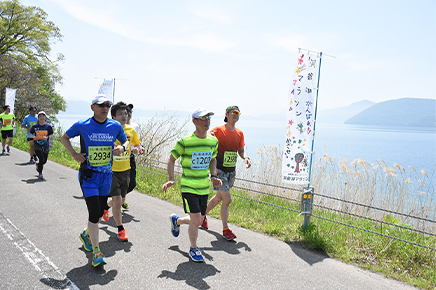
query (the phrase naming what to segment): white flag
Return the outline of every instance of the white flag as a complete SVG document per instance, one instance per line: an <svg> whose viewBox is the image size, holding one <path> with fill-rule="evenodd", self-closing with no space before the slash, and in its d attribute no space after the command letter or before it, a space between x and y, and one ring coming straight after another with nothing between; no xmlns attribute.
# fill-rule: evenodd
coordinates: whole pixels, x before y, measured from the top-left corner
<svg viewBox="0 0 436 290"><path fill-rule="evenodd" d="M282 181L286 183L301 184L309 184L310 160L312 156L312 150L313 132L315 117L317 88L318 80L318 69L321 55L308 52L300 52L291 86L290 92L288 97L286 117L286 140L283 152L282 165Z"/></svg>
<svg viewBox="0 0 436 290"><path fill-rule="evenodd" d="M16 89L14 89L6 88L6 94L5 101L5 105L9 105L11 113L14 113L14 107L15 101Z"/></svg>
<svg viewBox="0 0 436 290"><path fill-rule="evenodd" d="M113 99L113 79L107 80L105 79L103 83L101 85L99 89L98 94L104 94L109 99Z"/></svg>

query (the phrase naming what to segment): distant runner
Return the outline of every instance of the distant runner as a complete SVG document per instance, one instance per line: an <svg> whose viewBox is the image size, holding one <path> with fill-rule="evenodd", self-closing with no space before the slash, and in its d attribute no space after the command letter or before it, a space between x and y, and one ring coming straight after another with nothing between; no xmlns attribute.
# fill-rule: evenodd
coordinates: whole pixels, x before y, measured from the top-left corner
<svg viewBox="0 0 436 290"><path fill-rule="evenodd" d="M5 105L4 107L3 105L4 113L0 114L0 119L2 126L1 125L2 145L2 154L5 154L6 149L9 154L10 152L10 147L12 143L13 139L13 131L15 127L15 115L10 111L10 107L9 105ZM8 139L8 144L6 147L6 139Z"/></svg>
<svg viewBox="0 0 436 290"><path fill-rule="evenodd" d="M36 165L37 170L39 174L39 179L43 179L43 165L47 162L50 148L49 139L53 137L53 130L52 126L48 123L46 123L46 114L43 110L38 113L38 121L31 128L29 132L33 135L34 142L35 152L39 159L39 161Z"/></svg>
<svg viewBox="0 0 436 290"><path fill-rule="evenodd" d="M30 159L29 163L35 163L38 159L35 153L34 148L34 140L32 135L30 135L30 130L33 125L34 124L39 120L36 116L36 108L34 107L30 107L29 110L29 114L25 116L21 125L21 127L27 130L27 140L29 144L29 151Z"/></svg>
<svg viewBox="0 0 436 290"><path fill-rule="evenodd" d="M217 173L218 177L222 182L222 187L214 186L214 188L217 192L215 196L209 201L206 212L207 214L222 201L221 210L221 218L223 226L223 237L227 240L232 240L236 238L236 235L230 230L228 226L229 206L232 200L231 198L230 189L233 185L235 180L237 158L238 154L243 159L248 169L251 165L250 158L246 156L244 148L245 145L243 132L235 127L236 122L239 120L240 112L238 106L228 106L226 110L224 122L227 124L216 127L211 130L211 134L215 136L219 142L217 158ZM204 229L208 229L207 218L205 214L201 225Z"/></svg>
<svg viewBox="0 0 436 290"><path fill-rule="evenodd" d="M215 114L202 108L198 108L192 115L192 120L196 128L194 132L189 134L177 141L175 147L171 150L168 162L168 171L169 181L163 185L162 189L165 193L168 188L175 184L174 171L175 162L180 156L183 173L181 180L181 190L185 213L189 214L188 216L181 218L174 214L170 216L172 236L178 237L181 224L189 224L188 232L191 246L189 252L190 258L195 262L201 262L204 260L201 252L197 245L198 229L202 221L201 216L205 214L206 210L210 184L209 175L210 171L212 183L217 186L221 186L221 180L215 175L216 167L216 158L219 140L207 133L210 125L210 116Z"/></svg>
<svg viewBox="0 0 436 290"><path fill-rule="evenodd" d="M128 150L129 143L123 128L119 122L107 118L108 113L112 103L105 95L100 94L95 97L92 102L91 108L94 113L94 117L79 121L72 125L61 137L61 142L77 162L81 163L79 171L79 181L87 206L89 215L88 222L88 226L79 236L86 251L93 251L93 259L92 264L95 268L99 265L107 264L99 247L99 230L98 226L107 204L108 195L110 191L112 180L112 171L111 171L113 155L118 156ZM76 152L71 144L69 139L80 135L80 153ZM121 145L114 144L116 139L121 140Z"/></svg>

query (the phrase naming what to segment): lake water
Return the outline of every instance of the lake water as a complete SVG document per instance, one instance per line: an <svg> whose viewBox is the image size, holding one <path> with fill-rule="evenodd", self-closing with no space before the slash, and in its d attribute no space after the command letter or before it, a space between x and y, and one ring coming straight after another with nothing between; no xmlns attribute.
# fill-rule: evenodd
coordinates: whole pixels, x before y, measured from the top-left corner
<svg viewBox="0 0 436 290"><path fill-rule="evenodd" d="M413 127L409 128L385 127L387 128L334 124L317 124L314 144L315 160L323 155L326 149L329 155L336 158L343 157L350 161L360 158L374 164L380 157L391 167L396 163L406 168L411 165L417 170L425 169L430 177L435 181L436 149L436 128L419 128ZM244 131L247 154L256 160L256 150L264 145L278 145L282 148L285 138L285 131L284 122L257 120L240 120L236 126ZM67 129L77 120L86 118L90 116L59 114L58 119L63 128ZM211 128L223 124L223 120L219 118L212 118ZM134 122L144 123L150 118L134 118ZM193 125L189 128L193 130Z"/></svg>

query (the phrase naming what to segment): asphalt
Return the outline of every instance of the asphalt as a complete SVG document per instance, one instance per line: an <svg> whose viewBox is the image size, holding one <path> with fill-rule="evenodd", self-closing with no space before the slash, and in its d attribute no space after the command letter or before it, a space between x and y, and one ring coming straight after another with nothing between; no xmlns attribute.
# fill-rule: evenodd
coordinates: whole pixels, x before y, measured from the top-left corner
<svg viewBox="0 0 436 290"><path fill-rule="evenodd" d="M206 258L204 263L191 262L188 256L189 243L186 226L182 226L180 235L177 239L171 235L169 217L172 212L183 216L183 208L135 191L126 197L131 207L122 217L130 242L119 242L116 235L117 231L113 218L100 224L100 248L106 257L107 265L95 268L91 266L92 254L84 250L78 235L87 226L87 210L77 179L77 171L50 161L44 166L44 181L38 180L35 165L28 163L28 153L12 148L10 154L0 155L0 289L222 289L374 289L387 290L416 289L409 285L338 261L325 255L307 250L296 244L288 244L258 233L232 225L231 229L239 237L230 243L221 237L221 220L209 218L209 231L199 230L198 244Z"/></svg>

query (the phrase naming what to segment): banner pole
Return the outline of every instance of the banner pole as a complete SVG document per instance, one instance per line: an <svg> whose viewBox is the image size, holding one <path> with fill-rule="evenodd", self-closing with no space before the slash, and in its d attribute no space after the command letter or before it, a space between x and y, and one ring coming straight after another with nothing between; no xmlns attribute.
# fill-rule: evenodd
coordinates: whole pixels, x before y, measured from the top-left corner
<svg viewBox="0 0 436 290"><path fill-rule="evenodd" d="M113 104L116 102L114 102L115 88L115 78L113 78Z"/></svg>
<svg viewBox="0 0 436 290"><path fill-rule="evenodd" d="M319 84L320 77L320 73L322 57L322 52L320 52L318 76L317 87L316 98L315 113L314 117L313 136L312 141L311 156L310 160L309 171L308 182L307 191L310 191L310 187L312 168L313 153L314 147L314 142L316 131L316 121L318 105ZM303 228L306 228L308 224L308 220L307 215L309 199L309 195L307 193L306 197L307 197L305 201L306 203L305 208L304 221Z"/></svg>

